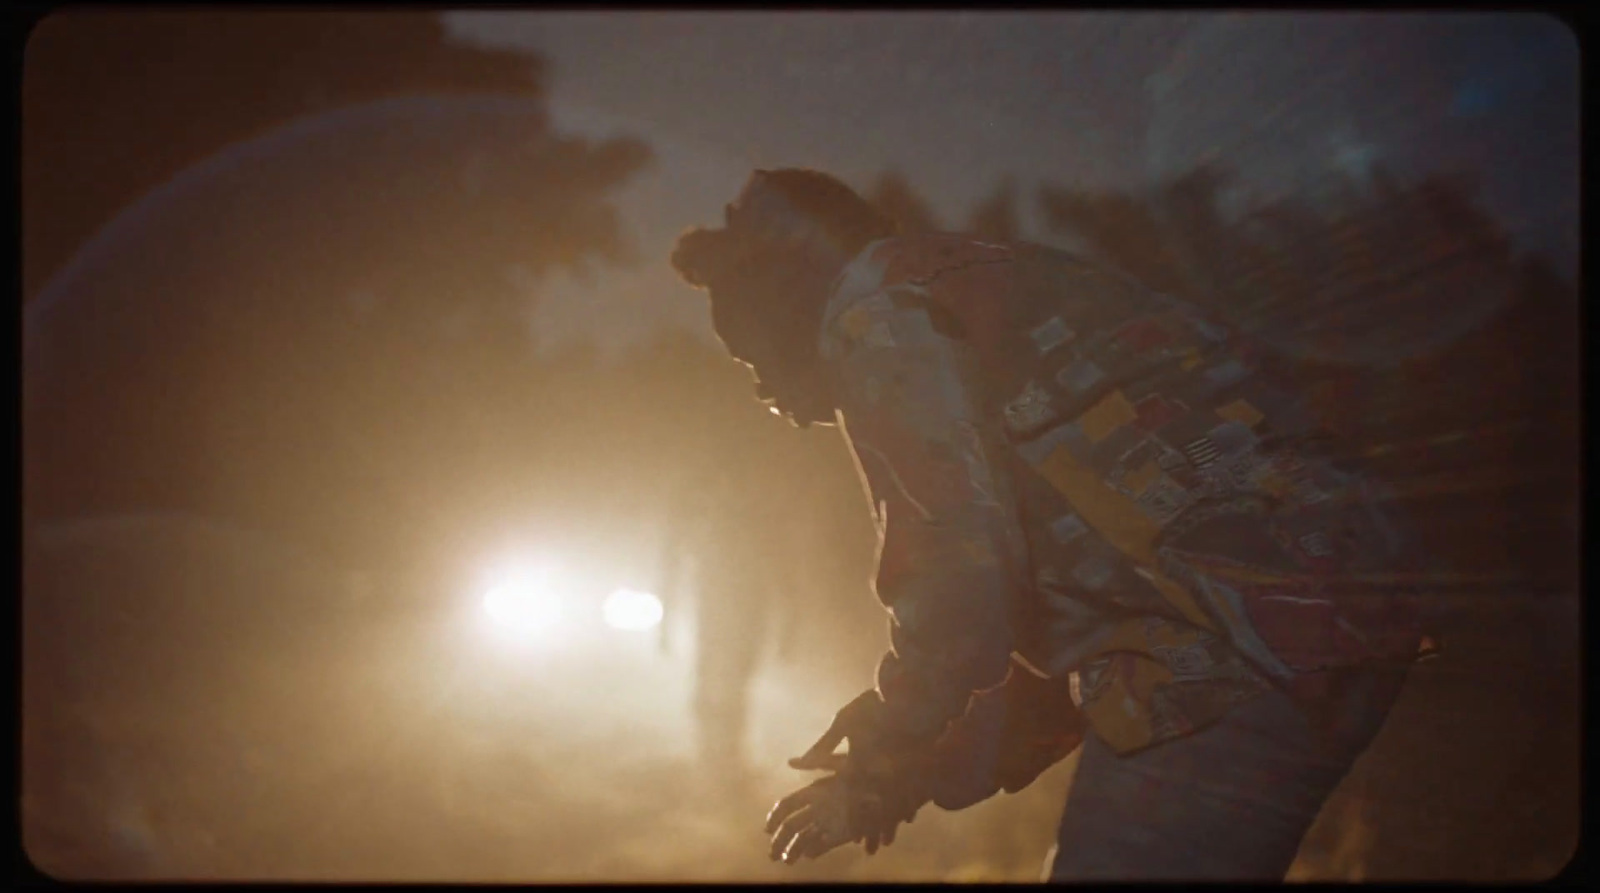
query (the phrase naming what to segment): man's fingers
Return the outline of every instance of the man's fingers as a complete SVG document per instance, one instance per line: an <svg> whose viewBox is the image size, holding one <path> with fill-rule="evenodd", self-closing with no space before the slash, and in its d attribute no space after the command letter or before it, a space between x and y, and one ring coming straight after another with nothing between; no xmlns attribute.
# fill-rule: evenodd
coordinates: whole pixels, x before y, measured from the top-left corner
<svg viewBox="0 0 1600 893"><path fill-rule="evenodd" d="M784 852L783 859L786 863L792 864L804 858L816 858L836 846L843 841L830 841L819 826L812 825L802 830L795 838Z"/></svg>
<svg viewBox="0 0 1600 893"><path fill-rule="evenodd" d="M827 753L815 756L809 752L801 756L790 759L787 764L792 768L799 770L820 770L838 772L844 768L848 756L841 754Z"/></svg>
<svg viewBox="0 0 1600 893"><path fill-rule="evenodd" d="M790 766L798 769L825 768L824 762L845 738L839 722L836 718L825 733L802 755L789 761Z"/></svg>
<svg viewBox="0 0 1600 893"><path fill-rule="evenodd" d="M807 830L815 828L815 811L809 804L800 809L781 821L773 835L768 857L775 860L783 856L800 834Z"/></svg>
<svg viewBox="0 0 1600 893"><path fill-rule="evenodd" d="M808 786L786 796L778 801L769 812L766 821L765 829L768 834L772 833L779 824L799 810L810 805L814 801L816 788Z"/></svg>

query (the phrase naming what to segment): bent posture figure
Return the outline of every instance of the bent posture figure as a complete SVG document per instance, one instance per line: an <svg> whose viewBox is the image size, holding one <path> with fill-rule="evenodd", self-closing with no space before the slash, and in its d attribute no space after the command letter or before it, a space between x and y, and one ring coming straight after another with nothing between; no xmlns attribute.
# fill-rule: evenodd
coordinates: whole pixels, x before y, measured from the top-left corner
<svg viewBox="0 0 1600 893"><path fill-rule="evenodd" d="M1406 543L1382 509L1383 495L1310 415L1286 374L1244 337L1187 306L1070 254L1030 244L990 244L955 235L896 236L892 225L842 182L816 171L757 171L727 210L724 228L686 232L672 256L680 276L709 292L714 326L728 350L755 372L758 396L799 425L838 424L854 452L881 536L875 592L891 614L890 643L871 688L844 708L814 747L790 765L830 773L777 803L769 817L773 857L793 861L857 840L872 853L928 802L953 810L1025 785L1081 744L1084 749L1059 829L1052 878L1282 879L1319 808L1381 725L1410 665L1427 643L1409 591Z"/></svg>

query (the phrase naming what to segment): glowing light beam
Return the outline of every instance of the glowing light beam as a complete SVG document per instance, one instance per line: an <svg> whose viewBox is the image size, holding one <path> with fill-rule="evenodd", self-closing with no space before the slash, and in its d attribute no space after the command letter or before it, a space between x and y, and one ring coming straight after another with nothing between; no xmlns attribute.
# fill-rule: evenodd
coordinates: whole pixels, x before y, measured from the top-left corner
<svg viewBox="0 0 1600 893"><path fill-rule="evenodd" d="M606 623L614 629L640 631L651 629L660 623L664 614L663 606L656 596L648 592L623 588L615 591L608 597L603 607L603 615Z"/></svg>

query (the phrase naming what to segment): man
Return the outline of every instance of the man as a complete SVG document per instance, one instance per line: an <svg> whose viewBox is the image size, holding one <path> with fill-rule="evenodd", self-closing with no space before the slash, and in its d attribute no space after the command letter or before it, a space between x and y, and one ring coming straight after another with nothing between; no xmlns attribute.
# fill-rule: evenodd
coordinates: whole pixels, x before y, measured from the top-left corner
<svg viewBox="0 0 1600 893"><path fill-rule="evenodd" d="M688 283L708 289L714 326L731 354L753 368L759 396L798 425L838 423L854 451L881 535L876 592L891 614L890 641L874 686L841 711L827 733L791 766L832 772L777 804L769 817L773 857L794 861L854 840L875 851L927 801L953 810L1026 784L1081 743L1084 749L1060 825L1051 878L1282 879L1321 804L1376 732L1425 639L1405 591L1401 536L1377 509L1378 487L1332 453L1329 439L1257 349L1189 308L1071 255L1028 244L989 244L947 234L897 238L891 225L843 183L816 171L757 171L727 210L725 228L686 232L671 261Z"/></svg>

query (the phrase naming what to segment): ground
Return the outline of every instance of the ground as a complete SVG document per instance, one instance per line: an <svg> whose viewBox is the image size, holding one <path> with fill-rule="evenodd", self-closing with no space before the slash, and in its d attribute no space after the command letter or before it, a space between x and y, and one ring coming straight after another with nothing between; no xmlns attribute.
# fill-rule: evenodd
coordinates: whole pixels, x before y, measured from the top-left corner
<svg viewBox="0 0 1600 893"><path fill-rule="evenodd" d="M865 680L792 661L765 670L756 683L750 773L741 788L700 774L690 759L686 655L661 652L648 637L592 632L554 638L538 647L507 651L486 635L474 603L454 596L396 602L352 598L334 575L248 540L196 525L145 524L29 544L25 602L24 843L38 868L61 877L443 881L1036 880L1074 767L1070 758L1019 795L1003 795L958 814L927 808L893 846L869 858L854 847L794 868L767 862L761 817L773 800L806 779L781 762L802 750ZM1420 667L1390 724L1314 828L1292 877L1305 879L1391 876L1480 879L1549 875L1571 855L1577 829L1576 649L1555 661L1544 638L1561 625L1521 611L1456 637L1466 654Z"/></svg>

